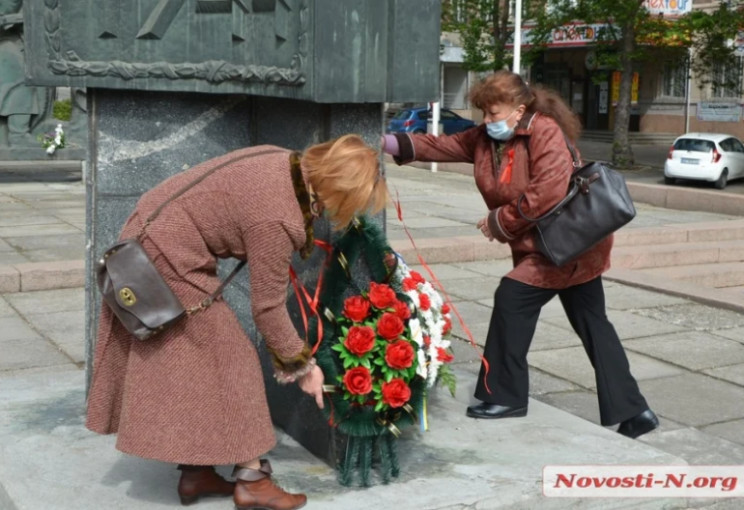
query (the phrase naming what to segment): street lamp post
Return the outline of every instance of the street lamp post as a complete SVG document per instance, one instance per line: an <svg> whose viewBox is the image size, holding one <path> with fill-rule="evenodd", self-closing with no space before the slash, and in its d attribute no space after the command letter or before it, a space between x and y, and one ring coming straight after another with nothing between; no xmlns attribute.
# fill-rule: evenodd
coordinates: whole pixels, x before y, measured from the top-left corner
<svg viewBox="0 0 744 510"><path fill-rule="evenodd" d="M514 34L513 57L512 71L515 73L520 74L521 58L521 29L522 7L522 0L515 0L514 27Z"/></svg>

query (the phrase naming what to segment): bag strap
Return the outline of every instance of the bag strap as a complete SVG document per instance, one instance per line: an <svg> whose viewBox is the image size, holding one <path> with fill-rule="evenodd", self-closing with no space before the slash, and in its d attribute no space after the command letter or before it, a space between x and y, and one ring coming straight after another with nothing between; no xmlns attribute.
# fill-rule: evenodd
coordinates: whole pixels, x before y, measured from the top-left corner
<svg viewBox="0 0 744 510"><path fill-rule="evenodd" d="M524 193L519 197L516 208L518 213L524 220L532 222L537 222L551 215L558 210L575 197L579 190L579 184L572 179L571 178L569 190L566 196L548 211L539 217L533 218L526 215L523 211L521 205L525 198L526 198ZM581 159L579 158L573 145L569 140L565 133L562 133L567 147L572 157L574 171L572 173L572 177L576 170L581 167ZM529 158L529 142L525 145Z"/></svg>
<svg viewBox="0 0 744 510"><path fill-rule="evenodd" d="M180 189L159 206L145 221L136 238L139 239L144 235L146 227L156 218L169 203L177 198L196 185L200 183L218 170L222 168L238 161L262 155L281 152L280 150L273 149L269 150L261 151L248 155L242 155L228 160L209 170Z"/></svg>
<svg viewBox="0 0 744 510"><path fill-rule="evenodd" d="M247 261L244 260L239 262L228 276L214 292L200 302L198 305L187 310L187 315L192 315L211 306L215 301L219 299L222 293L227 286L233 279L241 269L245 266Z"/></svg>

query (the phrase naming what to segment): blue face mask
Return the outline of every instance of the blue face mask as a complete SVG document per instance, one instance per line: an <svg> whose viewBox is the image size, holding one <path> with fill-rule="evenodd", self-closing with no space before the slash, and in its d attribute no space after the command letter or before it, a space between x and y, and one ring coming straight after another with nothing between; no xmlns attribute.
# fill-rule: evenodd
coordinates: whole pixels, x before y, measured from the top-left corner
<svg viewBox="0 0 744 510"><path fill-rule="evenodd" d="M507 120L516 112L516 108L507 118L499 121L488 123L486 124L487 134L493 139L499 141L505 141L511 139L514 135L514 128L507 126Z"/></svg>

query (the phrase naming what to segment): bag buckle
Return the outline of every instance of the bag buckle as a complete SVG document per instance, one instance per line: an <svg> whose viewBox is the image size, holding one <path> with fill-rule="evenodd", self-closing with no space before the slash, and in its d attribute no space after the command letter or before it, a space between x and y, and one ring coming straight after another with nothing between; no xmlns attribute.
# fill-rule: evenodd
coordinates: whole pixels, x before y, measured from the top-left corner
<svg viewBox="0 0 744 510"><path fill-rule="evenodd" d="M590 185L601 177L599 172L593 174L588 177L577 176L574 181L578 187L581 194L586 195L590 192Z"/></svg>
<svg viewBox="0 0 744 510"><path fill-rule="evenodd" d="M197 305L187 310L187 315L192 315L207 308L212 305L215 300L212 296L208 296L208 297L204 299Z"/></svg>

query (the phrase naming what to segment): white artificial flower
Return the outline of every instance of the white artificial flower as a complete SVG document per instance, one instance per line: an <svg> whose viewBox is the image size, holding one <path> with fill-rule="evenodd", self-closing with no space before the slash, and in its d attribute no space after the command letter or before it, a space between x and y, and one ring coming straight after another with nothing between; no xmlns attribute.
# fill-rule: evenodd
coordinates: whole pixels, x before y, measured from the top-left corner
<svg viewBox="0 0 744 510"><path fill-rule="evenodd" d="M47 147L46 152L47 154L51 155L55 152L56 148L56 146L54 145L49 145L51 146Z"/></svg>

